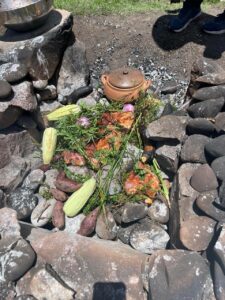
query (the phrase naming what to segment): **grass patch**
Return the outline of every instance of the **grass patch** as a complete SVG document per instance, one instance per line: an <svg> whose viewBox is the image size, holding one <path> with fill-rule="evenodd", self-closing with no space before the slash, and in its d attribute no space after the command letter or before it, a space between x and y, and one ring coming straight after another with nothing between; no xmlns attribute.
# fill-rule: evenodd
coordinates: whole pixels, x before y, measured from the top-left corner
<svg viewBox="0 0 225 300"><path fill-rule="evenodd" d="M180 8L182 5L182 3L178 4L170 4L169 0L106 0L108 1L102 0L55 0L55 7L62 9L65 9L79 15L102 14L107 14L114 13L125 14L137 12L145 12L153 10L157 10L161 11L166 10L174 10ZM222 3L219 4L220 0L206 0L203 6L204 9L208 8L209 5L213 4L217 4L218 6L222 6Z"/></svg>

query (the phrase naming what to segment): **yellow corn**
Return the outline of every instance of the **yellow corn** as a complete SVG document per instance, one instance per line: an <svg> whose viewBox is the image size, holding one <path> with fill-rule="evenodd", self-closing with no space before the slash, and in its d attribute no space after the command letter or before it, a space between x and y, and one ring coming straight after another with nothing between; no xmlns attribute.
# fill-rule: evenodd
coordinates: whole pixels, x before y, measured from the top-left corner
<svg viewBox="0 0 225 300"><path fill-rule="evenodd" d="M63 117L71 114L76 113L78 114L81 110L79 106L75 104L70 104L72 105L67 105L63 107L59 108L47 115L47 119L50 121L56 121Z"/></svg>
<svg viewBox="0 0 225 300"><path fill-rule="evenodd" d="M46 128L43 135L42 146L42 155L44 164L50 164L55 152L57 141L57 130L54 128Z"/></svg>
<svg viewBox="0 0 225 300"><path fill-rule="evenodd" d="M96 188L96 180L93 178L92 178L88 180L82 185L82 187L71 195L66 202L63 209L65 213L66 216L71 217L75 217L81 210L85 205L91 196L94 192Z"/></svg>

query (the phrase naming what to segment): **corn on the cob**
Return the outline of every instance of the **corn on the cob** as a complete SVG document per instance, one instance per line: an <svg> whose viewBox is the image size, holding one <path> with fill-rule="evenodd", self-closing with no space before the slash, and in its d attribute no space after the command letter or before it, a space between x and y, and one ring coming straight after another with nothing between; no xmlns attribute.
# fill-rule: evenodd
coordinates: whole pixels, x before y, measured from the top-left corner
<svg viewBox="0 0 225 300"><path fill-rule="evenodd" d="M57 130L54 128L46 128L43 135L42 146L42 155L44 164L50 164L55 152L57 141Z"/></svg>
<svg viewBox="0 0 225 300"><path fill-rule="evenodd" d="M63 117L71 114L76 113L78 114L81 110L79 106L75 104L70 104L72 105L67 105L63 107L59 108L47 115L47 119L50 121L56 121Z"/></svg>
<svg viewBox="0 0 225 300"><path fill-rule="evenodd" d="M91 196L94 192L96 188L96 180L93 178L91 178L84 183L80 189L72 194L66 202L63 209L67 217L72 217L76 216L85 205Z"/></svg>

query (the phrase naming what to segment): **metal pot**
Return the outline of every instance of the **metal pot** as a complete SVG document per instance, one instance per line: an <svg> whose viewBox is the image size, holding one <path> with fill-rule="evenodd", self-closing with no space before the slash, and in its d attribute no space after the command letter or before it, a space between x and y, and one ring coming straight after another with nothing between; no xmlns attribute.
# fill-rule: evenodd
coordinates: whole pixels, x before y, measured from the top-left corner
<svg viewBox="0 0 225 300"><path fill-rule="evenodd" d="M151 81L145 79L143 74L138 69L126 68L121 68L110 72L112 73L102 75L101 80L103 84L104 88L104 93L107 98L114 101L118 101L126 103L135 101L139 98L140 92L144 92L150 87Z"/></svg>
<svg viewBox="0 0 225 300"><path fill-rule="evenodd" d="M12 29L16 31L29 31L39 27L44 24L49 14L53 7L53 0L2 0L0 3L0 25L3 25L8 28Z"/></svg>

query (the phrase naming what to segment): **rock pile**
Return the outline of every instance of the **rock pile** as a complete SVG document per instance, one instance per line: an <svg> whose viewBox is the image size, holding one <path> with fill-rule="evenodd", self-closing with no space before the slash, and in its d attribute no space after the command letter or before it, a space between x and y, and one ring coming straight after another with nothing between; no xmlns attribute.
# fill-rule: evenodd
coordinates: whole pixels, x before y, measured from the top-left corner
<svg viewBox="0 0 225 300"><path fill-rule="evenodd" d="M172 188L170 195L171 208L161 195L157 195L152 205L148 206L143 203L128 203L119 207L107 206L104 213L97 208L86 217L82 213L73 218L66 217L56 224L53 217L53 226L50 221L55 211L60 212L69 192L60 190L59 180L66 180L57 170L34 166L31 172L21 167L22 180L16 173L7 178L7 168L3 179L8 182L2 186L3 191L0 195L0 221L0 286L5 299L24 299L60 299L113 299L117 297L130 300L143 299L200 299L225 299L225 266L224 213L225 174L223 166L225 159L224 111L225 93L225 73L220 67L208 60L199 60L193 67L189 92L191 100L188 110L169 113L164 112L162 116L147 126L144 131L144 139L156 149L154 154L163 172L162 176ZM13 141L21 146L9 147L5 150L2 162L3 169L8 166L7 159L12 163L14 156L21 155L21 164L27 164L27 157L34 150L19 142L20 136L26 137L27 132L15 132ZM91 172L86 166L69 166L70 170L85 175ZM91 105L97 105L93 94L81 101L86 101ZM4 135L2 141L13 138L9 135ZM132 152L136 152L141 155L141 150L132 148ZM112 194L119 192L115 187L111 189ZM68 48L68 53L74 53L72 49Z"/></svg>

